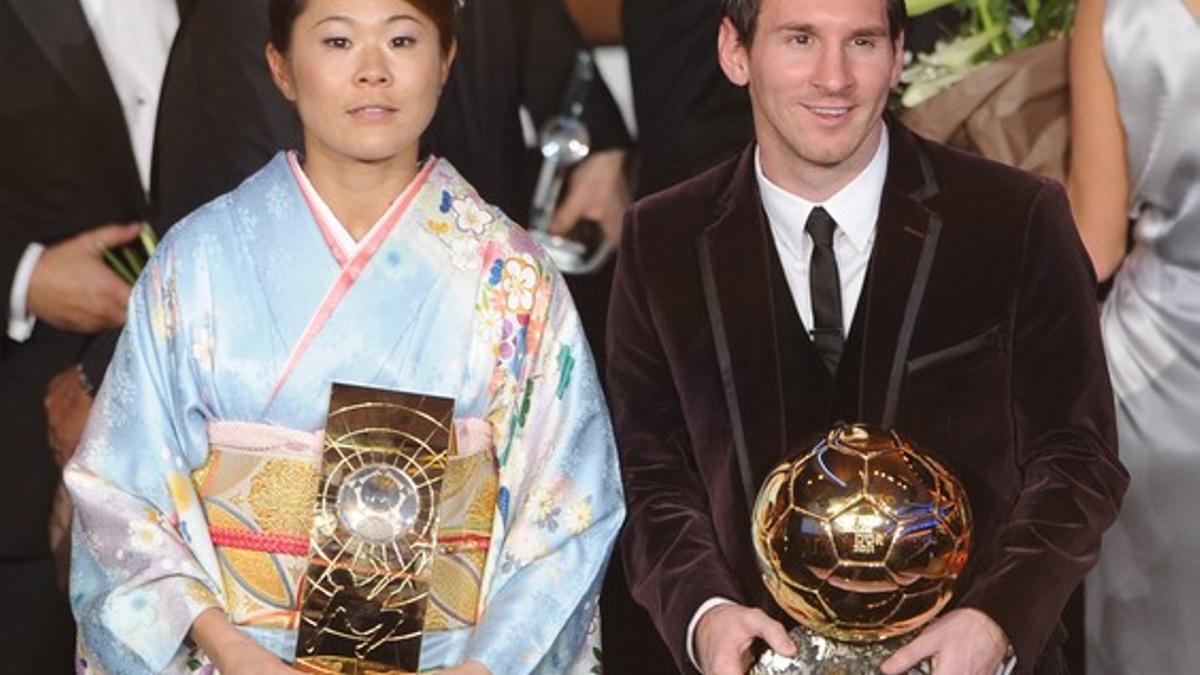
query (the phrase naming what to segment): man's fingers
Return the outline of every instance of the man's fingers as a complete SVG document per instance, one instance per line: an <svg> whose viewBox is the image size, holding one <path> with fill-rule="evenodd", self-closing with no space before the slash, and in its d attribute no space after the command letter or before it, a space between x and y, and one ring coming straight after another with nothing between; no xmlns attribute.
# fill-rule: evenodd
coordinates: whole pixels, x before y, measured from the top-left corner
<svg viewBox="0 0 1200 675"><path fill-rule="evenodd" d="M132 288L122 279L111 273L104 278L103 287L100 291L97 309L100 317L107 327L118 327L124 325L126 318L126 313Z"/></svg>
<svg viewBox="0 0 1200 675"><path fill-rule="evenodd" d="M783 625L767 616L760 613L758 633L773 651L784 656L793 656L797 652L796 647Z"/></svg>
<svg viewBox="0 0 1200 675"><path fill-rule="evenodd" d="M122 303L115 303L106 305L103 316L103 320L106 328L117 328L123 326L126 321L126 305Z"/></svg>
<svg viewBox="0 0 1200 675"><path fill-rule="evenodd" d="M573 189L569 189L566 197L555 210L550 226L550 233L562 236L571 230L582 217L587 206L585 195L581 194L582 191L572 185Z"/></svg>
<svg viewBox="0 0 1200 675"><path fill-rule="evenodd" d="M128 223L126 224L111 224L98 227L83 233L79 236L85 237L93 241L95 245L111 248L123 245L132 242L138 235L145 223Z"/></svg>
<svg viewBox="0 0 1200 675"><path fill-rule="evenodd" d="M879 666L885 675L901 675L918 664L921 660L931 657L936 653L938 641L935 637L926 632L921 634L915 639L898 650Z"/></svg>

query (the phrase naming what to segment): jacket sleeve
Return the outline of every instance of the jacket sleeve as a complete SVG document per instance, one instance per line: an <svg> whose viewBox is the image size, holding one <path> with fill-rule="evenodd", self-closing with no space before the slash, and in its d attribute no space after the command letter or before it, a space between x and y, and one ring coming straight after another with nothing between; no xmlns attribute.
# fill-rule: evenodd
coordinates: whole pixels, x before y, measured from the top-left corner
<svg viewBox="0 0 1200 675"><path fill-rule="evenodd" d="M654 256L665 252L640 250L637 207L627 216L610 304L608 340L608 379L627 501L627 523L622 536L622 555L632 595L649 612L682 672L696 672L687 655L686 635L689 622L703 602L717 596L745 604L745 594L721 553L710 514L710 503L697 466L673 372L656 327L655 312L670 308L655 308L652 298L656 285L646 277Z"/></svg>
<svg viewBox="0 0 1200 675"><path fill-rule="evenodd" d="M1027 220L1013 303L1012 390L1016 458L1022 477L1022 488L1008 518L986 550L979 552L982 566L961 604L981 609L1000 625L1014 645L1020 672L1030 674L1056 624L1069 595L1096 561L1102 532L1114 521L1129 477L1117 458L1114 404L1098 322L1094 276L1074 226L1064 191L1055 183L1046 182L1033 200Z"/></svg>

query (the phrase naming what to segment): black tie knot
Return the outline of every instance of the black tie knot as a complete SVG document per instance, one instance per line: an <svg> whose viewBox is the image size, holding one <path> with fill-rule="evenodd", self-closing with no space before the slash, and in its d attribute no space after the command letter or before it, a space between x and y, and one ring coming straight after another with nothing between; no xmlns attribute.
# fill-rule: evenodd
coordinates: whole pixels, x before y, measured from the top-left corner
<svg viewBox="0 0 1200 675"><path fill-rule="evenodd" d="M830 214L823 208L818 206L813 208L810 213L805 226L806 230L812 238L815 245L823 247L832 247L834 232L837 226Z"/></svg>

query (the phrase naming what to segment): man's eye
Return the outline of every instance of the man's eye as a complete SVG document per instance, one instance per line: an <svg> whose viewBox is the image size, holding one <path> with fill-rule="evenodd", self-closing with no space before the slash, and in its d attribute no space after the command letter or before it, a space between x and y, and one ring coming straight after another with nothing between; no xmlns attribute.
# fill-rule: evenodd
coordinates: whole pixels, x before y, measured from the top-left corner
<svg viewBox="0 0 1200 675"><path fill-rule="evenodd" d="M801 45L806 45L810 44L812 40L811 36L805 34L799 33L791 36L791 40L794 44Z"/></svg>
<svg viewBox="0 0 1200 675"><path fill-rule="evenodd" d="M407 47L416 44L416 40L413 38L408 36L394 37L391 41L392 46L396 48Z"/></svg>
<svg viewBox="0 0 1200 675"><path fill-rule="evenodd" d="M323 43L328 46L337 49L346 49L350 47L350 41L348 38L340 37L331 37L323 40Z"/></svg>
<svg viewBox="0 0 1200 675"><path fill-rule="evenodd" d="M876 46L876 41L871 38L855 38L852 42L853 46L860 47L871 48Z"/></svg>

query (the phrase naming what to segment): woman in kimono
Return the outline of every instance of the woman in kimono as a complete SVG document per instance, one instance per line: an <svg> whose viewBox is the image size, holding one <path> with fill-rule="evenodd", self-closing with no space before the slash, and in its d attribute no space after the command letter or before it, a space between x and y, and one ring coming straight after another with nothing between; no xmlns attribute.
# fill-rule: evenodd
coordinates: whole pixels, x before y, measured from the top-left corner
<svg viewBox="0 0 1200 675"><path fill-rule="evenodd" d="M315 495L321 472L321 438L334 381L453 399L457 454L442 479L441 514L420 653L420 669L458 674L589 673L598 667L597 591L624 509L608 415L580 325L562 280L524 233L488 204L442 159L418 160L419 139L434 110L453 57L455 0L272 0L269 60L277 85L296 105L305 128L305 154L281 153L234 191L204 206L171 230L133 290L128 322L78 452L64 474L77 508L71 598L79 629L79 671L128 675L163 672L288 673L295 654Z"/></svg>

